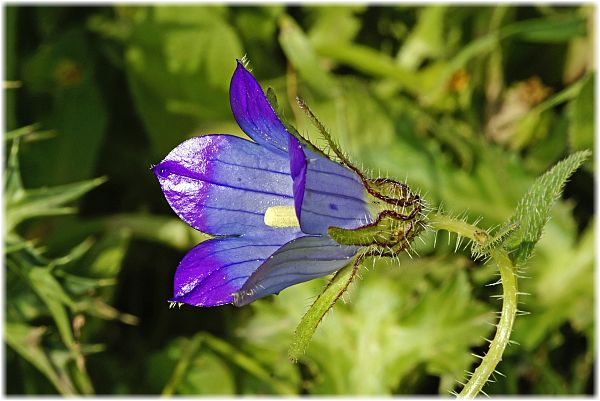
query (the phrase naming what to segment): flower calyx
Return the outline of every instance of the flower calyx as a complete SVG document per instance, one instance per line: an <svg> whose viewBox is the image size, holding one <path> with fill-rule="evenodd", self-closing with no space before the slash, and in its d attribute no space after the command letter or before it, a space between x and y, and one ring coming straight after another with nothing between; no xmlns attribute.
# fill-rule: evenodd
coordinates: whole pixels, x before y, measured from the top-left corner
<svg viewBox="0 0 600 401"><path fill-rule="evenodd" d="M411 250L411 242L425 228L423 213L424 205L422 199L417 195L412 193L407 185L390 179L365 179L365 187L371 196L372 210L377 216L374 222L354 229L348 229L336 227L330 227L328 233L335 241L341 244L368 247L367 255L393 257L398 256L401 252Z"/></svg>
<svg viewBox="0 0 600 401"><path fill-rule="evenodd" d="M377 216L373 222L353 229L332 226L327 230L330 237L340 244L367 247L365 256L383 256L394 257L411 248L411 242L425 228L425 218L423 214L425 205L421 197L413 193L406 184L387 178L367 178L342 152L327 130L302 99L296 98L298 105L325 139L329 148L340 163L356 173L360 178L370 199L372 216ZM300 137L299 140L315 148L307 139ZM292 130L294 136L299 136L298 131Z"/></svg>

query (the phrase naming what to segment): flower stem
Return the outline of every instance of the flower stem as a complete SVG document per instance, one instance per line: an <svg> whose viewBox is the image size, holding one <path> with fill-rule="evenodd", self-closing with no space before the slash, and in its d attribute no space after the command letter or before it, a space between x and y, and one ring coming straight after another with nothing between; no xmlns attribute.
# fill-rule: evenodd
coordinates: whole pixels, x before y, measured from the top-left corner
<svg viewBox="0 0 600 401"><path fill-rule="evenodd" d="M483 358L481 362L458 396L462 398L473 398L480 392L502 358L503 353L509 342L510 335L517 312L517 282L515 268L506 251L500 248L490 250L490 256L496 263L500 271L503 294L503 301L502 310L496 333L490 345L489 350ZM429 225L436 230L443 229L466 237L482 245L486 236L485 232L470 224L441 214L432 214L429 218Z"/></svg>

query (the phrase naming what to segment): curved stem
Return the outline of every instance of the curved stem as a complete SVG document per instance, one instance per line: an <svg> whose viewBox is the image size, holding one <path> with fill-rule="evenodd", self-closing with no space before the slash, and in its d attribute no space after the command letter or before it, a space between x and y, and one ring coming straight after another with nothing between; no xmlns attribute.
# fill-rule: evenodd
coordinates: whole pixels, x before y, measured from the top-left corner
<svg viewBox="0 0 600 401"><path fill-rule="evenodd" d="M503 353L509 342L510 335L517 312L517 281L514 267L505 250L498 248L490 251L490 255L499 267L503 291L503 302L501 315L494 338L490 344L489 350L458 396L462 398L473 398L480 392L502 358ZM462 235L482 244L487 236L485 232L468 223L439 214L432 214L429 218L429 225L436 230L442 229Z"/></svg>

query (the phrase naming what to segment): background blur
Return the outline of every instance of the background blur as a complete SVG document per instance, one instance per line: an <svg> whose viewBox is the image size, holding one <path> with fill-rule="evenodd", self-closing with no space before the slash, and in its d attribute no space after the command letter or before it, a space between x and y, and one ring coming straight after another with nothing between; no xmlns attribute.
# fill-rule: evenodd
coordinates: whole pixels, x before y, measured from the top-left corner
<svg viewBox="0 0 600 401"><path fill-rule="evenodd" d="M354 160L371 172L403 179L435 205L491 228L507 218L534 179L572 151L594 147L594 7L450 7L352 7L231 7L5 7L5 164L6 391L10 394L448 394L479 362L471 353L484 353L500 301L490 296L500 294L495 266L473 262L462 245L455 253L455 238L440 232L435 250L432 232L415 243L421 257L402 257L400 266L385 260L367 263L361 278L319 328L304 360L294 366L285 355L297 322L326 281L318 280L294 287L240 309L233 307L168 309L174 271L185 252L206 237L176 219L149 168L185 138L206 133L242 134L228 108L228 89L236 58L247 55L259 83L275 88L280 103L300 131L318 141L316 133L291 99L302 96ZM507 349L495 381L484 388L488 394L591 394L594 387L594 167L591 159L571 179L520 282L526 316L518 316L512 337L517 343Z"/></svg>

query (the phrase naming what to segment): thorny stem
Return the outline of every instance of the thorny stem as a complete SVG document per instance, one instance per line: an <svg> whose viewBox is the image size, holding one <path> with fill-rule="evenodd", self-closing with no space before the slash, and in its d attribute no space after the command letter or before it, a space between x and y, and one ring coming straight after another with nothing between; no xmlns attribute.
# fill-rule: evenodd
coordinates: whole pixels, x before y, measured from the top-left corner
<svg viewBox="0 0 600 401"><path fill-rule="evenodd" d="M460 398L473 398L480 392L502 358L503 353L509 342L510 335L517 312L517 281L514 267L506 251L498 248L490 251L490 255L499 267L503 292L503 301L502 310L496 333L490 345L487 353L483 358L481 364L476 369L470 379L465 385L459 395ZM441 229L461 235L481 244L483 231L468 223L440 214L430 214L428 224L437 231Z"/></svg>

